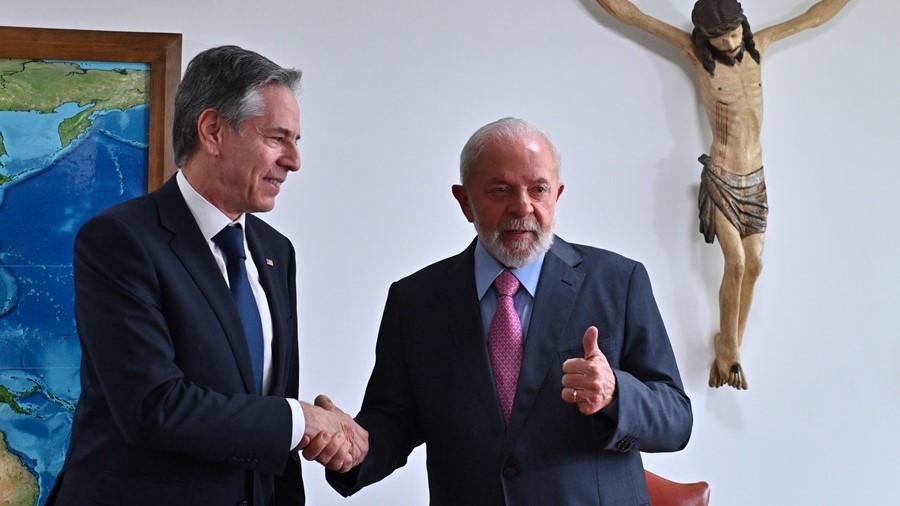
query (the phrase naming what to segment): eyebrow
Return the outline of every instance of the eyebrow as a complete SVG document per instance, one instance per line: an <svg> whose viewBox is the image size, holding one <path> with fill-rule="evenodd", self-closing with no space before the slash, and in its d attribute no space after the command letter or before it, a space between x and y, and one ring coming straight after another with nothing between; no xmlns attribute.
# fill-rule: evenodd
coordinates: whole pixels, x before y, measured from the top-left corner
<svg viewBox="0 0 900 506"><path fill-rule="evenodd" d="M288 128L275 126L269 129L270 132L276 132L286 137L290 137L292 132ZM299 132L294 139L295 142L300 140L301 136Z"/></svg>
<svg viewBox="0 0 900 506"><path fill-rule="evenodd" d="M501 184L508 185L515 184L517 183L512 183L502 178L496 177L492 177L486 181L486 184ZM543 177L526 182L526 187L534 184L551 184L551 180Z"/></svg>

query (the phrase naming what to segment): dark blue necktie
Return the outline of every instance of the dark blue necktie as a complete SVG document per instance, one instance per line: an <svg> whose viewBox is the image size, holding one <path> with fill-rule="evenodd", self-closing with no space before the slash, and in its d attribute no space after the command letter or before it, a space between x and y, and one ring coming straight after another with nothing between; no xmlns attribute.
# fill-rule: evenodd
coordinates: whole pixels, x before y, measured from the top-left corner
<svg viewBox="0 0 900 506"><path fill-rule="evenodd" d="M246 257L244 245L243 235L240 225L226 227L213 237L213 241L223 250L226 258L226 267L230 288L238 310L244 328L252 364L257 393L262 393L262 387L264 344L262 326L259 310L250 285L245 264Z"/></svg>

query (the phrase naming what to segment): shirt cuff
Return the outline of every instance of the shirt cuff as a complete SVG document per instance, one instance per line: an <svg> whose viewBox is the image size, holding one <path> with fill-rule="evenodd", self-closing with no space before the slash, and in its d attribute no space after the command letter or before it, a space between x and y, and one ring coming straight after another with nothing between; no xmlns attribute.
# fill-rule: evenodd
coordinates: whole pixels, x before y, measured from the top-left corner
<svg viewBox="0 0 900 506"><path fill-rule="evenodd" d="M300 402L296 399L286 399L290 407L292 415L292 433L290 450L296 449L300 443L305 431L305 417Z"/></svg>

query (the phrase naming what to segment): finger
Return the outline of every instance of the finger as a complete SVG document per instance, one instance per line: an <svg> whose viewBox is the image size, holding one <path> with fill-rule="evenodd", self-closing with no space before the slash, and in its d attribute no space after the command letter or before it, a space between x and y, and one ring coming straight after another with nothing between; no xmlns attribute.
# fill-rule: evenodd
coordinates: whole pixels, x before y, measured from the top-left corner
<svg viewBox="0 0 900 506"><path fill-rule="evenodd" d="M308 435L303 435L300 442L298 446L299 449L304 449L310 443L311 439Z"/></svg>
<svg viewBox="0 0 900 506"><path fill-rule="evenodd" d="M344 473L348 471L357 465L356 459L353 457L354 450L352 445L348 445L347 450L343 454L343 459L342 464L338 470L338 472Z"/></svg>
<svg viewBox="0 0 900 506"><path fill-rule="evenodd" d="M323 394L319 394L314 400L314 405L330 411L334 408L334 405L330 398Z"/></svg>
<svg viewBox="0 0 900 506"><path fill-rule="evenodd" d="M313 437L305 447L303 447L302 454L305 459L311 461L316 460L331 440L331 435L328 433L323 431ZM303 438L309 439L307 435Z"/></svg>
<svg viewBox="0 0 900 506"><path fill-rule="evenodd" d="M578 358L574 358L572 359L568 359L563 362L562 371L563 369L564 374L578 374L581 369L583 369L583 365L584 359Z"/></svg>
<svg viewBox="0 0 900 506"><path fill-rule="evenodd" d="M592 364L590 360L583 358L571 358L563 362L563 373L571 375L583 375L591 373ZM592 360L597 357L593 357Z"/></svg>
<svg viewBox="0 0 900 506"><path fill-rule="evenodd" d="M353 444L350 453L354 464L361 462L364 458L367 451L367 441L363 441L356 432L351 432L349 435Z"/></svg>
<svg viewBox="0 0 900 506"><path fill-rule="evenodd" d="M589 359L602 354L598 346L598 338L599 332L596 326L590 326L585 332L583 336L583 342L584 358Z"/></svg>
<svg viewBox="0 0 900 506"><path fill-rule="evenodd" d="M574 388L567 387L562 389L561 394L561 398L566 402L571 404L580 402L583 399L579 399L579 395L578 390Z"/></svg>
<svg viewBox="0 0 900 506"><path fill-rule="evenodd" d="M350 456L351 444L347 440L342 445L338 447L334 455L326 462L322 462L327 469L339 472L347 472L350 468L349 464L352 463L352 457Z"/></svg>
<svg viewBox="0 0 900 506"><path fill-rule="evenodd" d="M340 453L345 447L349 451L348 443L342 434L338 433L333 436L328 444L315 459L318 462L332 469L340 466L335 464L334 457ZM343 457L339 458L342 462Z"/></svg>
<svg viewBox="0 0 900 506"><path fill-rule="evenodd" d="M352 453L352 445L348 440L345 445L340 448L330 463L332 470L343 473L349 471L352 467L353 462Z"/></svg>
<svg viewBox="0 0 900 506"><path fill-rule="evenodd" d="M353 467L361 463L365 458L368 452L369 447L368 436L368 432L356 423L354 423L353 431L351 432L353 439Z"/></svg>
<svg viewBox="0 0 900 506"><path fill-rule="evenodd" d="M572 380L579 376L596 376L600 364L606 362L605 357L602 352L589 359L575 358L566 360L563 364L563 370L564 376L569 375L573 377Z"/></svg>
<svg viewBox="0 0 900 506"><path fill-rule="evenodd" d="M573 373L569 374L564 374L561 382L563 387L567 387L575 389L581 389L581 390L591 387L591 382L590 377L583 373Z"/></svg>

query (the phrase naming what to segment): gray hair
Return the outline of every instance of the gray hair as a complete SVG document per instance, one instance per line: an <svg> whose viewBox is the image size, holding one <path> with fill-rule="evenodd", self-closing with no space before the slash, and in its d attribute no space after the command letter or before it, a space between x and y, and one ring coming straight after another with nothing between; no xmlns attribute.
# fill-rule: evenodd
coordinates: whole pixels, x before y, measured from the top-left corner
<svg viewBox="0 0 900 506"><path fill-rule="evenodd" d="M460 182L465 186L474 166L488 142L497 140L510 142L533 136L541 138L550 149L553 159L554 167L557 177L560 177L561 161L561 155L547 133L527 121L513 117L505 117L481 127L471 136L463 148L460 155Z"/></svg>
<svg viewBox="0 0 900 506"><path fill-rule="evenodd" d="M295 69L284 68L255 52L235 46L220 46L200 53L190 61L175 96L173 129L173 145L176 165L181 168L198 147L197 121L204 110L215 109L234 132L240 131L245 121L266 113L262 90L269 85L278 85L291 89L295 95L299 93L302 71Z"/></svg>

